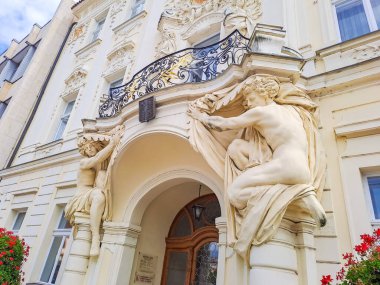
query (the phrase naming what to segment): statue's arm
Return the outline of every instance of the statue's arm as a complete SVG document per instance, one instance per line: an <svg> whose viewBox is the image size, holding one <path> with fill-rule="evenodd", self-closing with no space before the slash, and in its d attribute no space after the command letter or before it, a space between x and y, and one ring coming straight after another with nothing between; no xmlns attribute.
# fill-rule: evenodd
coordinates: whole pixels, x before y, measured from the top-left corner
<svg viewBox="0 0 380 285"><path fill-rule="evenodd" d="M226 118L219 116L210 116L205 113L190 114L193 118L198 120L210 128L220 131L244 128L250 126L255 125L259 118L261 117L262 113L259 107L248 110L239 116Z"/></svg>
<svg viewBox="0 0 380 285"><path fill-rule="evenodd" d="M104 148L100 151L93 157L82 159L80 163L80 168L85 169L89 169L94 167L98 164L102 162L108 158L111 154L116 144L115 145L115 140L112 138L106 147Z"/></svg>

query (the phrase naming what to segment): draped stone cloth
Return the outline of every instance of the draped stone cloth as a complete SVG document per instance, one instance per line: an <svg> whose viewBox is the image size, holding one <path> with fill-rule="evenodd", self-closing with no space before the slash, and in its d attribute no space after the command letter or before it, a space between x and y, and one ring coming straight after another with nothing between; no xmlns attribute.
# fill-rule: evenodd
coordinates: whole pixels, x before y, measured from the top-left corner
<svg viewBox="0 0 380 285"><path fill-rule="evenodd" d="M251 146L249 157L249 167L254 167L271 159L272 155L271 149L259 132L252 127L239 130L217 132L208 128L199 121L190 117L189 140L196 151L200 152L211 167L225 182L225 202L227 207L228 241L234 243L234 250L247 260L251 244L259 245L267 241L272 237L279 226L289 204L296 200L309 195L316 195L320 199L323 189L324 176L326 165L325 157L319 137L315 115L317 108L316 104L303 92L289 82L281 82L279 92L273 100L278 104L282 105L301 118L308 142L308 162L311 175L310 183L297 185L285 185L281 184L252 187L251 195L242 208L237 209L230 204L227 193L228 187L243 171L237 168L228 153L227 149L230 143L237 138L247 140ZM196 109L201 112L225 117L236 116L245 111L241 106L242 99L239 93L243 83L240 83L214 93L206 95L190 103L189 110Z"/></svg>

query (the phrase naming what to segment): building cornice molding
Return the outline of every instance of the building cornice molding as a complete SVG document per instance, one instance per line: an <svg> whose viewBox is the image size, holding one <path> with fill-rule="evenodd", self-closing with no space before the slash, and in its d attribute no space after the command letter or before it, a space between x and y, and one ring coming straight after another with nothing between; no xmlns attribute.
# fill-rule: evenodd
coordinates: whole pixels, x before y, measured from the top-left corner
<svg viewBox="0 0 380 285"><path fill-rule="evenodd" d="M81 156L77 148L70 150L49 156L42 158L30 161L1 170L0 171L0 177L5 178L27 172L48 167L52 165L57 165L77 160L80 160Z"/></svg>
<svg viewBox="0 0 380 285"><path fill-rule="evenodd" d="M309 95L317 97L329 95L338 92L355 88L359 86L371 84L379 82L380 68L380 56L374 58L333 70L325 72L309 77L301 76L301 81L303 84Z"/></svg>
<svg viewBox="0 0 380 285"><path fill-rule="evenodd" d="M333 54L346 51L351 50L359 46L365 45L365 44L380 40L380 30L376 30L378 31L371 32L359 37L339 43L326 47L316 51L316 55L320 57L325 57L330 55Z"/></svg>

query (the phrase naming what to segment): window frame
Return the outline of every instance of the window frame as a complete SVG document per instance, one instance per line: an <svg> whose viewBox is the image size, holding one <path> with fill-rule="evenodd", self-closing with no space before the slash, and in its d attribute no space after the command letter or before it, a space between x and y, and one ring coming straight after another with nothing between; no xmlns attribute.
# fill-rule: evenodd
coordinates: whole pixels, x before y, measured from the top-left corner
<svg viewBox="0 0 380 285"><path fill-rule="evenodd" d="M65 105L64 109L59 118L59 121L54 133L53 141L57 141L58 140L63 139L66 130L72 113L74 110L76 99L75 97L74 99L66 101L64 101ZM66 122L65 126L62 131L59 137L58 136L59 133L64 120L66 120ZM68 108L71 103L73 104L71 109L69 113L66 113L66 112Z"/></svg>
<svg viewBox="0 0 380 285"><path fill-rule="evenodd" d="M28 210L22 209L24 210L19 209L21 210L17 210L16 213L14 220L13 218L12 228L13 229L11 229L13 233L17 235L20 231L22 227L25 220L26 215L27 211ZM24 216L21 222L19 229L14 229L15 226L18 218L20 214L24 214Z"/></svg>
<svg viewBox="0 0 380 285"><path fill-rule="evenodd" d="M376 219L375 214L374 207L372 201L369 184L368 182L368 178L375 177L380 177L380 173L376 172L367 173L364 175L363 176L363 180L366 204L369 206L367 208L369 212L370 222L372 226L380 226L380 219Z"/></svg>
<svg viewBox="0 0 380 285"><path fill-rule="evenodd" d="M339 40L339 42L343 42L348 41L364 35L366 35L365 34L345 40L343 41L341 35L338 18L337 15L337 6L344 4L348 4L350 2L361 1L363 4L363 6L366 18L368 23L369 29L369 33L380 29L377 25L376 19L372 8L371 0L332 0L333 13L335 25L336 26L337 36Z"/></svg>
<svg viewBox="0 0 380 285"><path fill-rule="evenodd" d="M211 45L214 45L220 41L222 39L220 38L221 34L219 30L218 32L208 36L197 42L192 45L193 48L204 48ZM219 35L219 39L216 42L199 47L196 46L203 44L201 43L203 43L208 41L217 36L218 35Z"/></svg>
<svg viewBox="0 0 380 285"><path fill-rule="evenodd" d="M59 260L60 252L61 252L67 238L67 246L66 251L70 247L72 236L72 228L59 228L62 218L64 218L64 208L62 208L61 213L54 229L51 236L51 240L48 252L47 251L39 278L39 283L53 285L59 283L62 272L62 264L65 264L65 260L67 257L67 255L63 255L61 264L56 277L55 283L51 282ZM48 282L42 281L41 279L48 261L49 256L52 249L53 244L56 237L63 237L54 260L54 263L49 276Z"/></svg>
<svg viewBox="0 0 380 285"><path fill-rule="evenodd" d="M131 14L130 18L133 18L140 14L140 13L144 11L145 6L146 2L145 0L134 0L132 5L131 8ZM142 7L139 9L137 8Z"/></svg>
<svg viewBox="0 0 380 285"><path fill-rule="evenodd" d="M101 38L100 37L100 36L103 29L106 21L106 17L102 17L102 18L95 20L95 28L92 32L91 37L91 42L93 42ZM96 38L95 36L96 34Z"/></svg>
<svg viewBox="0 0 380 285"><path fill-rule="evenodd" d="M9 103L11 99L11 97L9 98L4 101L0 101L0 106L5 106L1 108L0 109L0 120L5 113L8 107Z"/></svg>

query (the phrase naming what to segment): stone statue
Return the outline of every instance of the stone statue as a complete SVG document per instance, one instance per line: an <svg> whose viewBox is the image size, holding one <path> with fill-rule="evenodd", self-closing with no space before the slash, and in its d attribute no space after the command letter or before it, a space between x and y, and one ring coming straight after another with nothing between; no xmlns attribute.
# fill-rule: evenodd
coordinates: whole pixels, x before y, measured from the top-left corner
<svg viewBox="0 0 380 285"><path fill-rule="evenodd" d="M317 106L306 94L289 82L280 82L278 78L267 75L255 75L248 78L241 83L214 93L206 95L190 103L188 114L190 115L190 141L194 148L202 154L209 164L225 180L226 196L226 204L231 206L228 212L229 232L228 238L237 253L246 259L248 255L251 244L259 245L269 240L279 225L288 205L297 200L302 200L302 204L321 227L326 223L325 213L318 199L323 191L324 174L326 165L324 152L319 139L315 114Z"/></svg>
<svg viewBox="0 0 380 285"><path fill-rule="evenodd" d="M71 201L67 205L65 209L65 216L73 225L75 212L82 212L90 215L90 227L92 235L91 247L90 252L90 256L97 256L99 253L100 241L99 228L102 220L110 220L111 216L110 171L115 157L117 153L120 140L124 132L124 126L118 126L109 132L101 134L86 134L78 140L78 145L80 153L85 157L80 162L77 180L77 185L78 191Z"/></svg>

